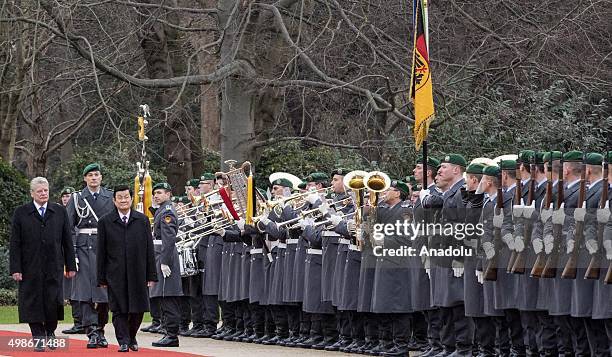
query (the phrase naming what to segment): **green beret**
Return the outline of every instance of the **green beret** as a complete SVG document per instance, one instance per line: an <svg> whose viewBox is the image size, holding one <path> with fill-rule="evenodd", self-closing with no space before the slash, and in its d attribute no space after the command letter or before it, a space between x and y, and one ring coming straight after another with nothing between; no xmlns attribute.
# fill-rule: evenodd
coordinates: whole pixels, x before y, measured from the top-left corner
<svg viewBox="0 0 612 357"><path fill-rule="evenodd" d="M160 182L160 183L155 184L152 189L152 191L154 191L158 189L163 189L169 191L173 190L172 189L170 185L168 183L164 182Z"/></svg>
<svg viewBox="0 0 612 357"><path fill-rule="evenodd" d="M198 188L199 186L200 180L196 179L190 179L192 180L188 180L185 185L188 186L190 186L194 188Z"/></svg>
<svg viewBox="0 0 612 357"><path fill-rule="evenodd" d="M322 172L316 172L312 173L306 177L305 181L310 182L324 182L329 180L329 179L328 175Z"/></svg>
<svg viewBox="0 0 612 357"><path fill-rule="evenodd" d="M538 151L540 152L536 152L535 157L535 164L544 164L544 158L546 154L546 152Z"/></svg>
<svg viewBox="0 0 612 357"><path fill-rule="evenodd" d="M66 187L61 191L60 195L69 194L71 194L75 192L75 189L72 187Z"/></svg>
<svg viewBox="0 0 612 357"><path fill-rule="evenodd" d="M211 173L207 172L205 173L203 173L200 178L200 181L204 181L215 180L215 175Z"/></svg>
<svg viewBox="0 0 612 357"><path fill-rule="evenodd" d="M428 157L427 160L427 166L437 169L440 165L440 161L435 158L432 157ZM422 160L423 161L422 157L419 157L416 162L418 164L422 164Z"/></svg>
<svg viewBox="0 0 612 357"><path fill-rule="evenodd" d="M603 162L604 158L605 157L601 154L593 152L586 154L586 164L591 165L596 165L601 166Z"/></svg>
<svg viewBox="0 0 612 357"><path fill-rule="evenodd" d="M285 178L279 178L272 182L272 185L276 185L284 187L293 188L293 186L292 182Z"/></svg>
<svg viewBox="0 0 612 357"><path fill-rule="evenodd" d="M543 161L546 162L550 161L551 155L552 154L552 161L559 160L563 157L563 153L559 151L553 151L551 152L546 152L544 156Z"/></svg>
<svg viewBox="0 0 612 357"><path fill-rule="evenodd" d="M516 170L517 166L517 162L514 160L502 160L500 169L503 170Z"/></svg>
<svg viewBox="0 0 612 357"><path fill-rule="evenodd" d="M401 181L397 180L392 180L390 186L395 188L406 194L410 194L408 193L410 192L407 184Z"/></svg>
<svg viewBox="0 0 612 357"><path fill-rule="evenodd" d="M303 181L298 185L299 190L300 189L305 190L306 188L307 182Z"/></svg>
<svg viewBox="0 0 612 357"><path fill-rule="evenodd" d="M563 160L567 162L582 162L583 160L583 152L581 151L573 150L563 154Z"/></svg>
<svg viewBox="0 0 612 357"><path fill-rule="evenodd" d="M347 174L352 171L353 170L351 170L344 168L336 168L330 173L330 177L332 177L335 175L339 175L343 176Z"/></svg>
<svg viewBox="0 0 612 357"><path fill-rule="evenodd" d="M448 154L444 156L444 157L441 161L441 163L448 163L460 166L465 167L467 166L467 162L465 158L461 155L457 154Z"/></svg>
<svg viewBox="0 0 612 357"><path fill-rule="evenodd" d="M173 196L171 199L171 201L175 203L179 202L179 198L181 198L177 196Z"/></svg>
<svg viewBox="0 0 612 357"><path fill-rule="evenodd" d="M87 175L89 172L96 171L101 172L101 169L100 164L96 163L92 163L88 165L83 169L83 176Z"/></svg>
<svg viewBox="0 0 612 357"><path fill-rule="evenodd" d="M487 176L498 177L500 170L498 166L485 166L483 169L482 174Z"/></svg>
<svg viewBox="0 0 612 357"><path fill-rule="evenodd" d="M468 174L482 174L483 172L483 170L486 165L479 163L475 163L471 164L467 167L466 172Z"/></svg>
<svg viewBox="0 0 612 357"><path fill-rule="evenodd" d="M532 150L524 150L520 152L517 159L518 163L529 164L530 164L535 155L535 152Z"/></svg>
<svg viewBox="0 0 612 357"><path fill-rule="evenodd" d="M178 198L177 201L178 202L185 204L188 204L192 202L190 200L189 197L186 196L182 196Z"/></svg>

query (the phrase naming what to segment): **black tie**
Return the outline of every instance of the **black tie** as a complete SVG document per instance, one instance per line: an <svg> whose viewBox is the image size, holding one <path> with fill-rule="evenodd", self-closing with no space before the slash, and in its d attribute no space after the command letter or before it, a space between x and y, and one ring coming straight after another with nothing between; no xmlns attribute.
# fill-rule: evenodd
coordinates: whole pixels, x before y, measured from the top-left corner
<svg viewBox="0 0 612 357"><path fill-rule="evenodd" d="M128 220L127 216L123 216L122 220L123 218L123 222L126 226L127 224L127 218Z"/></svg>
<svg viewBox="0 0 612 357"><path fill-rule="evenodd" d="M94 201L96 201L99 194L97 193L93 193Z"/></svg>

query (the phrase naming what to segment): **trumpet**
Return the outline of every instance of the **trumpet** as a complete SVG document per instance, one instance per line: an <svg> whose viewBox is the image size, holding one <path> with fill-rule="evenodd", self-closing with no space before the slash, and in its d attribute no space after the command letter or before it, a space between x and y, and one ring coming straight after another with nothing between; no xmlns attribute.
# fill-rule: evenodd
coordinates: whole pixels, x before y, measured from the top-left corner
<svg viewBox="0 0 612 357"><path fill-rule="evenodd" d="M322 193L326 194L330 192L332 188L320 188L322 189L308 191L303 193L298 193L287 197L283 197L276 200L266 201L265 204L268 209L273 209L279 217L282 212L282 208L285 203L291 201L301 198L302 199L311 194L316 193Z"/></svg>
<svg viewBox="0 0 612 357"><path fill-rule="evenodd" d="M315 219L323 216L328 213L330 207L326 205L322 205L317 208L300 212L297 217L291 219L283 222L278 223L278 227L283 227L289 225L288 229L295 228L293 224L305 218L310 215Z"/></svg>
<svg viewBox="0 0 612 357"><path fill-rule="evenodd" d="M192 232L197 231L215 224L219 221L228 220L233 220L231 216L225 211L221 209L213 210L212 214L206 215L195 220L191 223L197 223L212 217L211 222L206 223L202 225L197 226L187 231L183 231L179 230L176 237L180 237L188 234Z"/></svg>

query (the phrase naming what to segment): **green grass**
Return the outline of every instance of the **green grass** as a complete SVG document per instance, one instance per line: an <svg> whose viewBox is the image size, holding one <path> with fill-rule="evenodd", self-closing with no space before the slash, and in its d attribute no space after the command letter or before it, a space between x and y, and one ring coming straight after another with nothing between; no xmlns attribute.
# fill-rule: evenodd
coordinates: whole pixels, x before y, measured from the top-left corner
<svg viewBox="0 0 612 357"><path fill-rule="evenodd" d="M15 324L19 323L17 306L0 306L0 324ZM58 323L73 323L70 306L64 306L64 320ZM143 322L151 322L151 317L148 312L144 314ZM110 318L109 316L109 324L112 320L112 313Z"/></svg>

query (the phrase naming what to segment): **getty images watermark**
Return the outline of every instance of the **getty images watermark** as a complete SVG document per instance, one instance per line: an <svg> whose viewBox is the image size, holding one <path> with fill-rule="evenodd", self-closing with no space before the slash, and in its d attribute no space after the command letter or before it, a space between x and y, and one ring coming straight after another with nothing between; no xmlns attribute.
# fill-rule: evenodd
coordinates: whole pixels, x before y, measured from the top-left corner
<svg viewBox="0 0 612 357"><path fill-rule="evenodd" d="M445 248L431 248L424 245L418 249L407 245L402 245L392 244L394 247L385 247L385 240L399 237L413 241L419 237L432 237L437 236L447 239L451 237L458 241L465 240L465 243L472 243L475 239L479 239L484 234L483 224L459 223L417 223L406 221L397 221L394 223L377 223L372 226L372 237L375 241L383 244L378 244L373 247L373 254L380 257L388 256L393 257L431 256L458 257L468 257L476 255L474 244L468 244L457 247L450 246Z"/></svg>

